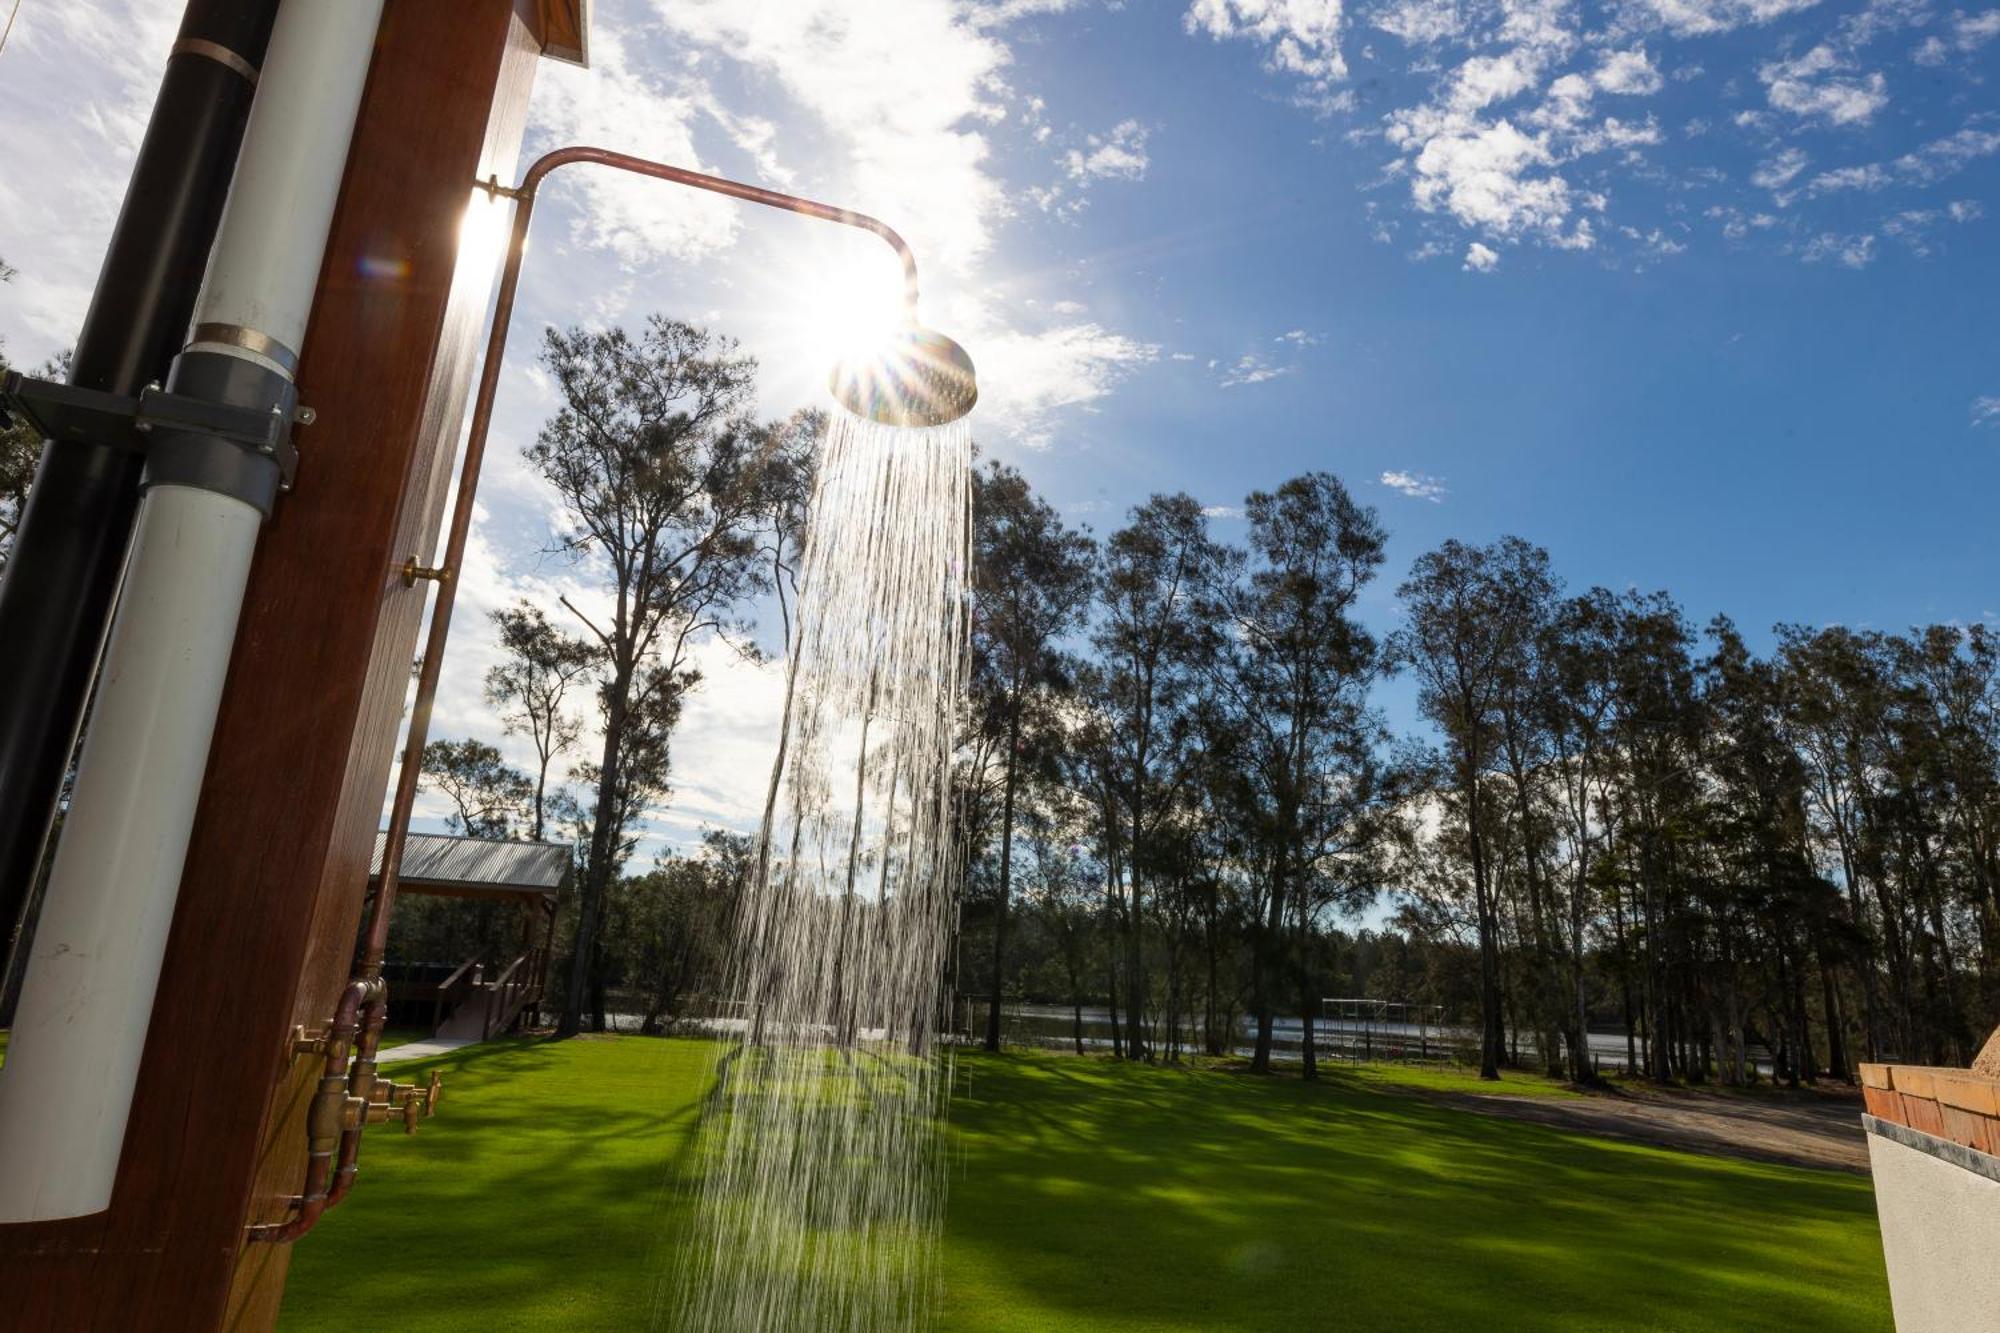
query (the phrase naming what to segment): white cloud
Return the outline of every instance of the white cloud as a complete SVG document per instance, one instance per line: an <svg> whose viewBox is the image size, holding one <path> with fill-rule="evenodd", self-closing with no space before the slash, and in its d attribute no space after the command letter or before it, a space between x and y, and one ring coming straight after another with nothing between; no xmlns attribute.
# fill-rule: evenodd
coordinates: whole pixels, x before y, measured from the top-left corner
<svg viewBox="0 0 2000 1333"><path fill-rule="evenodd" d="M1973 400L1971 406L1971 421L1974 426L2000 426L2000 395L1982 395Z"/></svg>
<svg viewBox="0 0 2000 1333"><path fill-rule="evenodd" d="M1090 136L1083 148L1070 150L1064 160L1065 170L1072 180L1082 182L1103 179L1135 181L1143 179L1149 166L1147 151L1148 129L1136 120L1127 119L1106 134Z"/></svg>
<svg viewBox="0 0 2000 1333"><path fill-rule="evenodd" d="M978 349L982 393L977 420L982 429L991 426L1010 432L1026 447L1041 448L1054 442L1055 418L1062 409L1086 408L1113 391L1131 372L1158 359L1160 349L1089 322L1062 325L1039 333L996 330L972 340Z"/></svg>
<svg viewBox="0 0 2000 1333"><path fill-rule="evenodd" d="M1443 483L1445 479L1425 474L1391 469L1380 474L1380 484L1396 491L1409 498L1425 500L1434 503L1441 503L1448 491Z"/></svg>
<svg viewBox="0 0 2000 1333"><path fill-rule="evenodd" d="M1937 66L1945 64L1953 52L1970 53L2000 35L2000 8L1975 14L1955 13L1949 25L1949 39L1932 33L1912 52L1912 59L1920 65Z"/></svg>
<svg viewBox="0 0 2000 1333"><path fill-rule="evenodd" d="M23 5L0 63L0 123L8 126L6 170L0 172L0 256L17 271L0 306L10 357L32 365L72 344L79 330L176 31L180 7L134 0L104 0L97 4Z"/></svg>
<svg viewBox="0 0 2000 1333"><path fill-rule="evenodd" d="M1475 112L1495 103L1509 100L1537 86L1543 62L1536 53L1525 49L1517 49L1493 56L1476 56L1464 62L1457 72L1449 99L1450 109L1462 113Z"/></svg>
<svg viewBox="0 0 2000 1333"><path fill-rule="evenodd" d="M1935 35L1927 36L1912 52L1911 58L1916 64L1933 67L1944 64L1949 58L1950 48L1942 39Z"/></svg>
<svg viewBox="0 0 2000 1333"><path fill-rule="evenodd" d="M1100 180L1138 181L1144 179L1150 164L1147 148L1149 129L1137 120L1127 119L1103 134L1089 135L1059 158L1063 179L1049 186L1027 188L1026 195L1038 208L1065 220L1074 220L1088 205L1088 191ZM1037 142L1045 142L1047 136L1038 131Z"/></svg>
<svg viewBox="0 0 2000 1333"><path fill-rule="evenodd" d="M1247 39L1268 47L1267 64L1274 70L1299 77L1315 92L1325 93L1348 72L1339 44L1343 0L1193 0L1184 17L1184 29L1191 34L1205 34L1216 40Z"/></svg>
<svg viewBox="0 0 2000 1333"><path fill-rule="evenodd" d="M1663 28L1679 37L1704 36L1727 32L1746 25L1763 25L1781 17L1813 7L1819 0L1640 0L1626 9L1624 20L1630 26Z"/></svg>
<svg viewBox="0 0 2000 1333"><path fill-rule="evenodd" d="M1205 517L1220 519L1234 519L1242 517L1243 512L1240 507L1229 505L1213 505L1203 507L1202 512Z"/></svg>
<svg viewBox="0 0 2000 1333"><path fill-rule="evenodd" d="M1973 15L1957 14L1952 27L1961 50L1971 50L2000 36L2000 8Z"/></svg>
<svg viewBox="0 0 2000 1333"><path fill-rule="evenodd" d="M1427 126L1416 120L1392 121L1389 140L1401 148L1414 148L1412 194L1416 207L1425 212L1447 212L1465 225L1508 237L1533 232L1549 235L1561 233L1573 205L1567 180L1549 169L1555 161L1544 138L1527 134L1504 119L1488 125L1460 120L1426 135Z"/></svg>
<svg viewBox="0 0 2000 1333"><path fill-rule="evenodd" d="M2000 152L2000 131L1986 129L1977 124L1970 123L1953 134L1942 137L1896 159L1892 165L1899 174L1919 184L1931 184L1957 173L1974 161Z"/></svg>
<svg viewBox="0 0 2000 1333"><path fill-rule="evenodd" d="M1759 79L1766 85L1767 99L1772 108L1835 125L1866 124L1888 101L1885 78L1879 71L1855 78L1842 75L1848 63L1827 43L1821 43L1797 58L1766 63L1759 70Z"/></svg>
<svg viewBox="0 0 2000 1333"><path fill-rule="evenodd" d="M1290 343L1299 347L1311 347L1319 345L1322 340L1320 336L1304 329L1293 329L1275 336L1274 341Z"/></svg>
<svg viewBox="0 0 2000 1333"><path fill-rule="evenodd" d="M745 4L737 0L652 0L656 19L675 47L697 49L708 59L730 61L767 81L816 120L825 134L820 172L871 211L891 218L929 263L964 269L989 249L995 222L1004 209L1000 186L988 167L990 146L981 128L991 117L1011 55L992 27L1004 14L969 11L949 0L911 0L893 5L857 5L835 0L801 0L787 5Z"/></svg>
<svg viewBox="0 0 2000 1333"><path fill-rule="evenodd" d="M1495 251L1483 244L1475 241L1469 245L1462 267L1467 271L1482 273L1490 273L1498 267L1499 257Z"/></svg>
<svg viewBox="0 0 2000 1333"><path fill-rule="evenodd" d="M592 69L552 63L539 74L532 118L548 142L599 144L642 157L714 171L695 148L694 127L704 95L697 85L663 86L644 62L630 59L624 38L616 28L602 25L592 35ZM555 180L582 202L572 221L572 237L585 244L610 250L629 266L660 259L696 260L732 244L742 224L742 205L701 191L665 187L659 182L623 172L584 169L566 171Z"/></svg>
<svg viewBox="0 0 2000 1333"><path fill-rule="evenodd" d="M1807 184L1808 193L1815 195L1844 191L1877 191L1890 183L1890 173L1879 164L1866 164L1836 169L1818 174Z"/></svg>
<svg viewBox="0 0 2000 1333"><path fill-rule="evenodd" d="M1976 200L1956 200L1947 204L1947 212L1952 221L1958 223L1966 223L1978 220L1984 215L1984 206Z"/></svg>
<svg viewBox="0 0 2000 1333"><path fill-rule="evenodd" d="M1804 151L1796 147L1788 147L1771 159L1760 165L1750 176L1751 183L1759 188L1774 191L1781 191L1800 175L1811 159Z"/></svg>
<svg viewBox="0 0 2000 1333"><path fill-rule="evenodd" d="M1832 233L1822 233L1809 241L1801 253L1802 260L1808 263L1833 262L1850 269L1866 268L1875 258L1875 237L1871 234L1843 236Z"/></svg>
<svg viewBox="0 0 2000 1333"><path fill-rule="evenodd" d="M1219 382L1221 387L1228 388L1262 383L1293 372L1294 367L1273 365L1255 352L1243 354L1234 365L1225 369Z"/></svg>
<svg viewBox="0 0 2000 1333"><path fill-rule="evenodd" d="M1593 81L1599 90L1613 95L1650 95L1659 91L1663 85L1662 76L1642 48L1607 53L1593 76Z"/></svg>
<svg viewBox="0 0 2000 1333"><path fill-rule="evenodd" d="M1454 38L1464 30L1464 20L1456 0L1392 0L1369 13L1368 20L1372 26L1397 37L1408 45L1428 45Z"/></svg>

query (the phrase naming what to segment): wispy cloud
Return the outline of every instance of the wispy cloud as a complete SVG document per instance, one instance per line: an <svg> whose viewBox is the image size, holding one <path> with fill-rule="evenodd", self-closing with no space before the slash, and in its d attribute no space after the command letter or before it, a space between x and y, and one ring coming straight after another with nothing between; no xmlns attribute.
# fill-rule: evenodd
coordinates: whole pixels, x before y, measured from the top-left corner
<svg viewBox="0 0 2000 1333"><path fill-rule="evenodd" d="M1469 245L1462 266L1464 270L1477 273L1489 273L1495 270L1499 263L1499 255L1492 249L1480 242L1474 242Z"/></svg>
<svg viewBox="0 0 2000 1333"><path fill-rule="evenodd" d="M1808 241L1800 254L1805 263L1831 262L1850 269L1866 268L1876 258L1876 237L1871 234L1843 235L1829 232L1819 234Z"/></svg>
<svg viewBox="0 0 2000 1333"><path fill-rule="evenodd" d="M1391 470L1382 472L1379 479L1380 484L1398 492L1406 497L1440 503L1449 490L1443 485L1444 479L1426 474L1399 470Z"/></svg>
<svg viewBox="0 0 2000 1333"><path fill-rule="evenodd" d="M1243 354L1234 364L1223 371L1220 383L1221 388L1228 388L1263 383L1292 372L1295 367L1274 365L1255 352Z"/></svg>
<svg viewBox="0 0 2000 1333"><path fill-rule="evenodd" d="M997 330L978 340L982 386L981 419L1009 431L1026 447L1045 448L1054 442L1056 418L1063 409L1087 408L1110 393L1131 373L1159 358L1159 346L1119 334L1091 321L1061 325L1041 331Z"/></svg>
<svg viewBox="0 0 2000 1333"><path fill-rule="evenodd" d="M1993 426L2000 426L2000 395L1982 395L1973 400L1971 406L1971 424L1976 427Z"/></svg>

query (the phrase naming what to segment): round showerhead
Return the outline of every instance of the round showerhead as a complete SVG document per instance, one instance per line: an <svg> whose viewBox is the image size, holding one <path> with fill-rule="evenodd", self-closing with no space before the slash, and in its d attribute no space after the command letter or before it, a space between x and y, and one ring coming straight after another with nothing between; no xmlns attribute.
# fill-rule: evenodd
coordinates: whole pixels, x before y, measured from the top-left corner
<svg viewBox="0 0 2000 1333"><path fill-rule="evenodd" d="M911 427L939 426L958 420L971 410L977 399L977 382L971 358L958 343L938 332L910 324L889 337L886 343L871 355L843 359L831 372L828 385L837 403L858 417L888 425Z"/></svg>

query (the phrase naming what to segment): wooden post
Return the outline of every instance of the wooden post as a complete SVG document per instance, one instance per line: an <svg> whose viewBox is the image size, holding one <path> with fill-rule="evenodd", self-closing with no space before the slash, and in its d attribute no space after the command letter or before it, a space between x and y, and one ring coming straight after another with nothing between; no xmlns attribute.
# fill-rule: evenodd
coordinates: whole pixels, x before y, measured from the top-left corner
<svg viewBox="0 0 2000 1333"><path fill-rule="evenodd" d="M112 1205L106 1213L59 1223L0 1226L0 1283L7 1327L72 1330L268 1329L281 1301L289 1246L243 1243L245 1226L282 1217L304 1174L304 1104L315 1073L289 1051L293 1025L324 1026L347 976L425 596L397 574L408 555L429 556L447 500L452 459L479 349L492 269L459 266L459 230L476 178L515 173L535 64L541 53L581 56L580 0L388 0L298 378L316 423L299 434L299 477L260 542L230 671Z"/></svg>

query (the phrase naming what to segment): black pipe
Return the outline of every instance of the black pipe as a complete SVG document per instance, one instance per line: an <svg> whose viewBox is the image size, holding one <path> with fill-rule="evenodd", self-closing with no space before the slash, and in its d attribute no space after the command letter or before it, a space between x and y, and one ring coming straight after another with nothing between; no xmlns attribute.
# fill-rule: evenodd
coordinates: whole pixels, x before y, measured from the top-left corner
<svg viewBox="0 0 2000 1333"><path fill-rule="evenodd" d="M0 586L0 802L0 932L17 937L62 789L105 637L139 500L141 457L115 447L67 442L44 446ZM72 360L69 381L83 387L129 395L165 377L185 338L222 210L278 0L189 0Z"/></svg>

